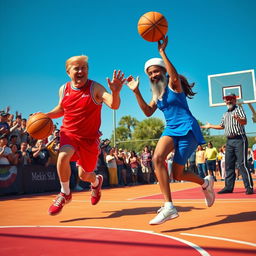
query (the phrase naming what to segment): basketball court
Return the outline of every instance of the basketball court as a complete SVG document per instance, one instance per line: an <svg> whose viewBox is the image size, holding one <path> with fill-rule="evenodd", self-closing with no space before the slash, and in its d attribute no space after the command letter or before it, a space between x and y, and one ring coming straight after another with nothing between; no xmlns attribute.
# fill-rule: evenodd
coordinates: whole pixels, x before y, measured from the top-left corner
<svg viewBox="0 0 256 256"><path fill-rule="evenodd" d="M0 196L0 235L1 243L0 256L52 256L74 256L78 255L107 256L166 256L170 255L181 256L199 255L228 256L251 256L256 255L256 189L252 195L246 195L242 180L236 181L234 193L217 195L224 186L224 181L218 180L215 184L216 200L214 205L209 208L205 205L204 196L200 187L196 184L188 182L176 182L170 184L174 203L179 213L179 217L159 225L152 226L148 224L163 203L163 198L158 184L141 185L116 188L103 188L101 201L94 207L90 202L90 191L73 192L73 200L63 208L62 212L56 216L50 216L47 211L57 193L31 194ZM256 124L256 112L252 104L256 102L256 87L254 69L234 72L218 74L208 76L209 98L209 106L214 107L225 106L224 97L230 94L235 94L239 105L248 104L252 114L252 120ZM138 32L146 41L157 42L167 33L168 24L164 17L158 18L161 22L157 24L158 16L146 14L138 23ZM8 172L4 182L13 182L17 174L17 168L11 168ZM49 131L41 137L46 137L52 132L52 124L49 124ZM36 30L45 27L35 20ZM111 5L111 11L118 12ZM114 110L114 130L116 120ZM44 30L52 32L50 28ZM47 49L42 49L43 54ZM25 18L23 23L27 24ZM107 19L105 25L108 27ZM26 85L30 84L26 80ZM38 137L34 133L34 138Z"/></svg>
<svg viewBox="0 0 256 256"><path fill-rule="evenodd" d="M90 205L90 191L74 192L72 202L64 207L63 211L58 216L49 216L47 210L56 194L39 194L2 197L0 204L1 208L0 217L1 256L18 255L34 256L51 255L73 255L90 254L96 256L154 255L158 256L175 255L197 255L232 256L256 255L256 194L246 195L242 181L236 181L235 189L232 194L216 194L216 203L210 208L206 207L201 189L198 185L187 182L170 183L174 203L179 213L179 218L168 221L160 225L152 226L148 224L164 201L157 184L130 186L112 189L108 188L103 189L101 202L95 206ZM231 93L236 94L239 104L248 104L252 111L253 120L256 120L255 111L251 104L256 102L256 91L254 70L212 75L208 76L209 88L209 101L211 107L224 106L223 97ZM224 181L217 181L215 185L215 193L224 187Z"/></svg>
<svg viewBox="0 0 256 256"><path fill-rule="evenodd" d="M72 202L65 206L61 214L53 217L47 214L47 210L56 194L42 194L2 197L0 203L1 207L0 216L1 255L77 255L83 253L96 255L117 255L121 256L128 255L237 255L256 255L255 231L256 225L256 194L250 195L245 195L242 181L236 181L236 187L233 194L220 195L216 194L216 202L210 209L205 206L203 194L198 186L192 183L171 183L174 203L180 215L177 219L168 221L161 225L151 226L147 223L156 213L157 209L162 205L162 197L157 184L135 186L111 189L103 189L101 202L95 206L90 205L90 191L74 192ZM219 181L214 184L216 193L224 186L223 181Z"/></svg>

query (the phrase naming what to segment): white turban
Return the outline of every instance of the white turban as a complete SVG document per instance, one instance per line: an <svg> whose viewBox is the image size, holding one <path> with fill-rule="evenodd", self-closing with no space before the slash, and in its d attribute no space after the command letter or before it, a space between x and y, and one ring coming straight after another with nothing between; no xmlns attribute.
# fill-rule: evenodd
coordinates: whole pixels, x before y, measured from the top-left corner
<svg viewBox="0 0 256 256"><path fill-rule="evenodd" d="M147 75L147 69L151 66L159 66L164 68L165 70L166 68L164 62L161 58L152 58L150 59L145 63L144 70Z"/></svg>

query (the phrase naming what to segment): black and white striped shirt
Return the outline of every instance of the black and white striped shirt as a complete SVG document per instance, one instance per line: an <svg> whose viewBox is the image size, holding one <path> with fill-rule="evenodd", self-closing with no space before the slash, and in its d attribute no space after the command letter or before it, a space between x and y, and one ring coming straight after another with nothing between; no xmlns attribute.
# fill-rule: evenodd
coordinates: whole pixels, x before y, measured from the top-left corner
<svg viewBox="0 0 256 256"><path fill-rule="evenodd" d="M224 129L225 136L230 137L228 136L233 136L244 135L245 133L244 125L241 125L233 116L233 115L237 115L241 118L246 118L245 112L244 111L242 107L235 105L232 109L225 112L223 116L220 124Z"/></svg>

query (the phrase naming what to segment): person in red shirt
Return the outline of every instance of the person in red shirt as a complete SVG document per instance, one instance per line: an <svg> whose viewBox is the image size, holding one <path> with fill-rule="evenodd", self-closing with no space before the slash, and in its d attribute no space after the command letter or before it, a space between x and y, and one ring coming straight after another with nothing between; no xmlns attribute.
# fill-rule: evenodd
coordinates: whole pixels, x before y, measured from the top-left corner
<svg viewBox="0 0 256 256"><path fill-rule="evenodd" d="M99 138L101 134L99 130L101 123L101 116L102 102L112 109L118 109L120 104L120 91L125 81L124 74L120 71L114 70L112 80L107 78L108 84L111 94L100 84L88 78L88 56L75 56L70 58L66 62L66 71L71 80L59 88L59 104L47 114L51 119L63 117L63 123L60 129L60 148L57 163L57 169L61 187L61 191L53 202L48 211L49 215L55 215L61 212L63 206L71 201L72 197L70 190L69 183L71 173L70 162L76 160L80 179L91 183L91 205L97 204L101 196L101 189L103 181L103 177L94 173L97 162L99 151Z"/></svg>

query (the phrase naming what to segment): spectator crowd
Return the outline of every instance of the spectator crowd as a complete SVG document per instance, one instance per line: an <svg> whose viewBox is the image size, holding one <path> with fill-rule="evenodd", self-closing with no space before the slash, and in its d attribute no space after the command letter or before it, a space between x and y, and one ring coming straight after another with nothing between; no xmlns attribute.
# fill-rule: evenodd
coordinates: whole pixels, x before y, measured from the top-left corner
<svg viewBox="0 0 256 256"><path fill-rule="evenodd" d="M16 115L11 114L8 109L0 112L0 165L42 165L46 167L52 165L56 165L57 161L59 145L59 131L55 125L52 135L43 140L34 140L26 131L26 125L27 119L22 117L22 114L16 112ZM105 172L110 187L115 187L131 185L158 183L154 173L154 167L152 161L154 150L146 145L141 152L130 151L120 148L111 146L109 138L101 141L100 147L101 151L98 160L96 171ZM205 148L200 145L195 152L193 152L188 161L185 168L190 171L197 173L203 178L208 175L212 175L216 182L218 176L221 180L225 180L225 145L217 149L210 140ZM256 168L256 140L254 146L248 149L248 166L251 172L255 174ZM173 179L171 170L174 153L173 151L167 156L166 165L171 182L177 182ZM76 176L76 186L77 190L83 189L79 184ZM236 172L237 180L241 176L237 167ZM71 163L71 170L75 169L74 163Z"/></svg>
<svg viewBox="0 0 256 256"><path fill-rule="evenodd" d="M57 157L58 153L59 139L59 131L55 128L53 134L46 139L42 140L36 140L31 137L26 131L26 124L27 120L26 118L22 118L22 114L16 112L16 116L5 111L1 111L0 116L0 165L20 165L37 164L47 166L56 164Z"/></svg>

